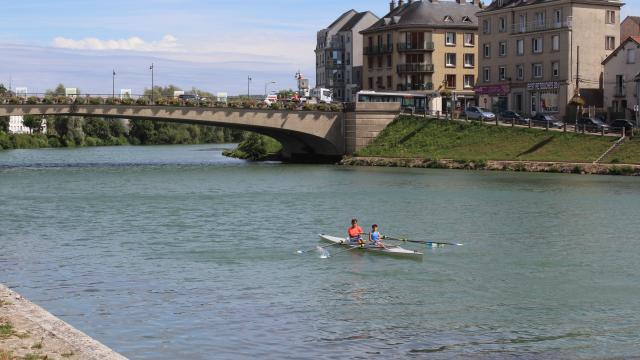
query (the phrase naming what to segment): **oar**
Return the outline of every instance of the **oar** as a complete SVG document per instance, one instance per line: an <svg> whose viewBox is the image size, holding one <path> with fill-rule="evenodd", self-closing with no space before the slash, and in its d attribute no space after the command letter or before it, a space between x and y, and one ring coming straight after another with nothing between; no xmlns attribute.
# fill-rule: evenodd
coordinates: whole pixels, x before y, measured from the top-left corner
<svg viewBox="0 0 640 360"><path fill-rule="evenodd" d="M335 255L346 252L356 249L365 247L362 245L357 245L359 246L355 246L348 248L350 249L343 250L335 253L332 255ZM329 255L327 258L330 257Z"/></svg>
<svg viewBox="0 0 640 360"><path fill-rule="evenodd" d="M460 243L440 242L424 240L414 240L403 238L398 238L386 236L382 236L382 239L406 242L423 244L430 245L434 244L439 245L440 245L464 246L462 245L464 244Z"/></svg>
<svg viewBox="0 0 640 360"><path fill-rule="evenodd" d="M344 242L338 242L336 243L332 243L328 245L321 246L317 246L311 249L305 250L297 250L297 254L303 254L319 249L319 248L322 249L332 246L346 243Z"/></svg>

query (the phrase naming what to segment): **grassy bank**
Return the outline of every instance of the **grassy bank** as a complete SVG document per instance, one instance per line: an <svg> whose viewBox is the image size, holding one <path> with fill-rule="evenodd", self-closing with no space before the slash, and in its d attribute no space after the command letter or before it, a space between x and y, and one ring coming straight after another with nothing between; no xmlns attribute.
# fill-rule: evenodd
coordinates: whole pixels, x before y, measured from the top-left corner
<svg viewBox="0 0 640 360"><path fill-rule="evenodd" d="M615 142L616 138L523 128L514 128L475 123L469 123L426 119L407 116L400 116L392 123L367 147L357 152L355 156L376 157L397 157L463 160L467 161L482 160L548 161L553 162L593 162ZM634 140L616 150L607 160L617 159L618 163L640 163L640 142Z"/></svg>

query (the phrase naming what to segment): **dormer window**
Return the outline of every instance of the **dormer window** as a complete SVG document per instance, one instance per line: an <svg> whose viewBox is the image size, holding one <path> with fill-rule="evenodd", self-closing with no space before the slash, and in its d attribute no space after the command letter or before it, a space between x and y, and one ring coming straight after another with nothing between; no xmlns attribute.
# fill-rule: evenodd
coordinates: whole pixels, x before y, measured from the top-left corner
<svg viewBox="0 0 640 360"><path fill-rule="evenodd" d="M453 18L451 16L447 15L444 18L444 22L449 23L453 22Z"/></svg>
<svg viewBox="0 0 640 360"><path fill-rule="evenodd" d="M472 23L471 19L467 16L463 16L465 17L462 17L462 22L465 23Z"/></svg>

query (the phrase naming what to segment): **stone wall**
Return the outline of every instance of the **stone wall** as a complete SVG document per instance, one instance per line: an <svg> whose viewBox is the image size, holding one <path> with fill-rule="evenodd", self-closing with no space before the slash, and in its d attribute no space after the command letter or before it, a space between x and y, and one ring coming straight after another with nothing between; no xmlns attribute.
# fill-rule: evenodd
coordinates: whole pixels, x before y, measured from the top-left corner
<svg viewBox="0 0 640 360"><path fill-rule="evenodd" d="M356 112L349 112L345 114L344 122L345 152L349 155L366 146L390 123L397 117L400 112L400 103L356 103Z"/></svg>

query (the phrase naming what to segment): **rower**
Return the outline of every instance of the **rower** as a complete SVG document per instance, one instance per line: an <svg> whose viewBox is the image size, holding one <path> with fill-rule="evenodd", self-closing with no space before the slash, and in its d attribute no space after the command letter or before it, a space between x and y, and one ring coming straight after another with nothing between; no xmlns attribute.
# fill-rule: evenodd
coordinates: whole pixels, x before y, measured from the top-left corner
<svg viewBox="0 0 640 360"><path fill-rule="evenodd" d="M355 218L351 220L351 227L348 228L348 234L349 242L352 244L357 244L361 245L365 243L362 239L361 235L363 232L362 228L358 225L358 221Z"/></svg>
<svg viewBox="0 0 640 360"><path fill-rule="evenodd" d="M372 224L372 229L369 235L369 240L375 247L379 247L384 248L384 244L380 241L381 237L377 224Z"/></svg>

